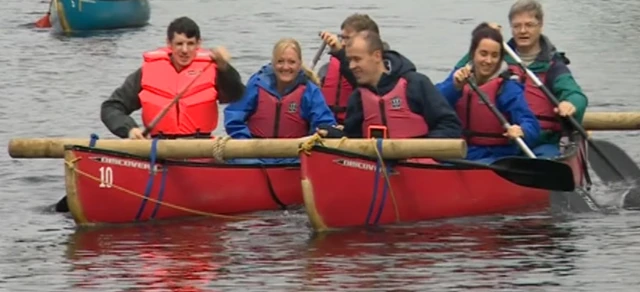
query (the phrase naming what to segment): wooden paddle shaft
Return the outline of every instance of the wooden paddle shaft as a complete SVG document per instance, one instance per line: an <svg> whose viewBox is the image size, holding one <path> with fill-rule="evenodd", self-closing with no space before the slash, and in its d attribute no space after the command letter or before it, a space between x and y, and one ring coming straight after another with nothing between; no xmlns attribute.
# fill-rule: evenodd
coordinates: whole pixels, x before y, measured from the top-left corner
<svg viewBox="0 0 640 292"><path fill-rule="evenodd" d="M402 159L418 157L429 157L439 159L460 159L465 157L467 150L466 143L460 139L385 139L382 144L382 156L387 159ZM298 139L250 139L230 140L220 143L225 143L222 155L223 159L236 158L278 158L297 157L299 146L302 142L308 141L308 137ZM8 147L10 156L14 158L63 158L64 145L72 145L89 146L89 139L59 138L19 138L10 140ZM207 139L187 139L183 140L160 140L157 144L157 158L172 158L177 159L214 157L213 150L220 147L216 141ZM149 157L152 140L106 139L96 140L95 148L122 152L145 157ZM374 157L376 157L375 146L375 140L367 139L326 139L322 141L325 146Z"/></svg>
<svg viewBox="0 0 640 292"><path fill-rule="evenodd" d="M640 112L586 112L582 124L586 130L603 131L628 130L640 130Z"/></svg>

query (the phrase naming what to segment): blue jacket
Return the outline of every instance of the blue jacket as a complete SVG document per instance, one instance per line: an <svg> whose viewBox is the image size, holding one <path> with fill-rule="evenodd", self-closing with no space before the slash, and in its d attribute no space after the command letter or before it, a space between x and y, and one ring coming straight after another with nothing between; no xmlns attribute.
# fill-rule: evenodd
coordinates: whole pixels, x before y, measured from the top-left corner
<svg viewBox="0 0 640 292"><path fill-rule="evenodd" d="M258 93L259 87L279 98L283 98L276 88L276 77L272 65L269 63L262 67L259 71L253 74L247 82L245 93L241 99L236 102L229 104L224 110L224 120L225 130L228 135L235 139L248 139L252 137L247 124L248 119L254 114L257 108ZM301 71L294 84L285 90L286 95L295 89L298 85L305 84L307 86L302 98L300 114L302 118L310 124L309 135L315 133L317 127L323 125L334 126L336 122L333 114L327 105L320 89L315 84L308 80L303 71ZM260 159L264 163L285 163L289 162L293 163L297 160L285 159Z"/></svg>
<svg viewBox="0 0 640 292"><path fill-rule="evenodd" d="M405 78L407 82L406 93L410 110L419 115L423 116L429 127L429 132L426 138L460 138L462 134L461 123L454 111L450 108L440 92L436 89L431 81L427 76L416 71L415 65L405 57L396 51L388 50L383 54L389 72L384 74L375 88L368 88L382 95L386 94L394 88L400 78ZM349 98L344 126L344 132L347 137L354 138L363 138L362 125L364 118L361 93L355 89Z"/></svg>
<svg viewBox="0 0 640 292"><path fill-rule="evenodd" d="M517 81L509 79L504 82L501 94L496 99L496 108L504 114L510 117L509 123L518 125L522 128L524 135L523 139L525 143L531 147L538 139L541 131L539 123L527 103L524 96L524 88L522 84ZM518 155L521 151L516 143L513 142L505 146L484 146L468 145L467 159L472 160ZM450 106L454 109L456 104L462 95L462 91L454 87L453 74L459 68L455 68L444 81L436 85L438 89L447 100Z"/></svg>

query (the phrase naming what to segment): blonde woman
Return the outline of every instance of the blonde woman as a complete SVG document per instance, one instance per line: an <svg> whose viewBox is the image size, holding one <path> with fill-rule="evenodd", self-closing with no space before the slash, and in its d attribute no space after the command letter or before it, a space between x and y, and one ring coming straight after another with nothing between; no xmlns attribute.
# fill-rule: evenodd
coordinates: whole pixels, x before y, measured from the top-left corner
<svg viewBox="0 0 640 292"><path fill-rule="evenodd" d="M276 43L273 50L271 62L265 65L248 80L244 96L238 101L230 104L224 111L225 129L228 135L235 139L262 138L299 138L315 133L317 128L337 125L333 114L327 105L319 87L319 79L315 73L303 65L300 44L293 38L283 38ZM292 160L283 160L261 159L261 163L285 163ZM242 161L248 163L255 163L259 161L251 159Z"/></svg>

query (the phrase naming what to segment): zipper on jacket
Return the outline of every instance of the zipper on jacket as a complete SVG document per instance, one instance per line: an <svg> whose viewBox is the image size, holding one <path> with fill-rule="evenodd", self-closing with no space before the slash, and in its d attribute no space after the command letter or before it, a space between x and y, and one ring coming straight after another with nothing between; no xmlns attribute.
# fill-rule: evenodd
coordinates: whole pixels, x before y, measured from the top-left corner
<svg viewBox="0 0 640 292"><path fill-rule="evenodd" d="M278 138L279 132L280 121L281 117L280 112L281 114L282 101L280 100L278 100L276 104L275 115L275 121L273 134L273 138Z"/></svg>
<svg viewBox="0 0 640 292"><path fill-rule="evenodd" d="M382 124L386 127L387 127L387 119L385 109L384 101L385 100L381 99L379 101L379 109L380 111ZM387 130L388 132L388 129Z"/></svg>

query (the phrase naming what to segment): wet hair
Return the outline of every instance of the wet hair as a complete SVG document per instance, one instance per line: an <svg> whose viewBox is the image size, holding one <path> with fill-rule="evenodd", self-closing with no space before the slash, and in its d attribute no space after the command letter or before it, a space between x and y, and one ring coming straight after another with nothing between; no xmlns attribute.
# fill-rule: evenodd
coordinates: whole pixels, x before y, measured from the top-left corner
<svg viewBox="0 0 640 292"><path fill-rule="evenodd" d="M361 31L348 41L346 45L348 46L352 46L355 39L361 38L365 43L367 47L369 53L372 53L378 50L384 52L385 47L383 42L380 37L380 35L372 31Z"/></svg>
<svg viewBox="0 0 640 292"><path fill-rule="evenodd" d="M469 56L472 60L480 43L484 39L490 39L500 44L500 50L501 48L499 63L503 60L505 52L503 45L503 37L500 31L493 28L487 23L483 22L476 27L472 32L472 36L471 43L469 49Z"/></svg>
<svg viewBox="0 0 640 292"><path fill-rule="evenodd" d="M199 41L201 37L199 27L196 22L191 19L187 17L181 17L177 18L170 23L167 29L167 39L171 42L176 34L184 34L187 38L191 38L195 37Z"/></svg>
<svg viewBox="0 0 640 292"><path fill-rule="evenodd" d="M275 44L272 53L272 64L275 64L277 58L288 48L292 48L297 54L299 59L302 64L301 68L308 80L317 85L320 86L320 79L317 74L310 69L302 63L302 60L301 47L298 41L292 38L282 38Z"/></svg>
<svg viewBox="0 0 640 292"><path fill-rule="evenodd" d="M375 21L374 21L366 14L360 14L356 13L347 17L342 23L340 28L343 29L347 28L352 30L356 32L367 31L371 31L380 34L379 28Z"/></svg>
<svg viewBox="0 0 640 292"><path fill-rule="evenodd" d="M511 7L508 16L510 23L514 16L523 13L527 12L529 13L533 13L535 19L542 23L543 23L544 14L543 11L542 6L538 1L534 0L517 0Z"/></svg>

